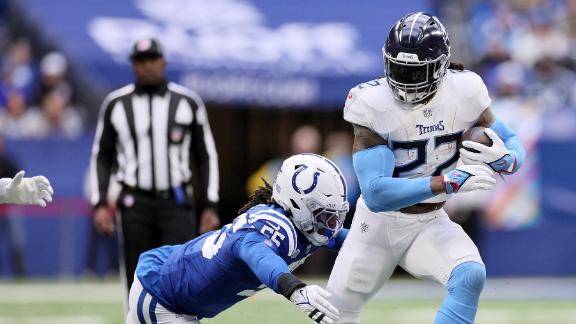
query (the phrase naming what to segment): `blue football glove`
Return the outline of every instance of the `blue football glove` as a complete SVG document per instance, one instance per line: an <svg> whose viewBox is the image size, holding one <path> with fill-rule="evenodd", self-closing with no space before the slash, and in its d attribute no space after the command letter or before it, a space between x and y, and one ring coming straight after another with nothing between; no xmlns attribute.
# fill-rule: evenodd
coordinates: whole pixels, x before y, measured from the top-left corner
<svg viewBox="0 0 576 324"><path fill-rule="evenodd" d="M490 128L486 128L485 131L486 135L492 140L492 146L488 146L478 143L470 141L461 142L463 146L478 151L477 153L469 151L463 148L459 150L464 164L474 164L483 163L491 167L491 169L500 174L510 174L514 172L517 165L517 161L516 156L509 151L500 137Z"/></svg>
<svg viewBox="0 0 576 324"><path fill-rule="evenodd" d="M478 164L472 165L462 165L451 171L443 175L446 188L446 193L467 192L475 190L491 190L496 182L493 176L494 172L487 166Z"/></svg>

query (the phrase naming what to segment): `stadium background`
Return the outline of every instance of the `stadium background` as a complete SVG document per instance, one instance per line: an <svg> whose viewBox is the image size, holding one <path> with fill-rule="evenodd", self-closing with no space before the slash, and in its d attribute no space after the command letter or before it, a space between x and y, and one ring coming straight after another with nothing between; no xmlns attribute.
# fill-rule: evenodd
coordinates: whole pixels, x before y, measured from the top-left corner
<svg viewBox="0 0 576 324"><path fill-rule="evenodd" d="M482 75L493 97L492 109L521 134L529 157L522 171L497 188L493 194L458 197L448 206L457 221L464 225L481 250L494 291L484 297L498 309L520 309L512 319L497 315L484 323L528 322L541 324L540 318L555 318L554 323L576 323L576 248L576 176L571 162L576 156L576 51L576 1L564 0L451 1L447 0L385 1L368 0L353 4L343 0L273 2L261 0L104 0L91 2L75 0L0 0L0 130L5 138L5 152L30 174L44 174L52 180L56 194L54 202L46 208L3 206L0 212L0 289L15 297L0 299L0 323L11 323L23 317L30 302L40 309L42 298L49 301L57 291L84 296L90 290L103 298L87 299L83 305L108 304L113 319L121 313L113 240L95 235L92 229L85 178L99 105L105 93L132 80L127 54L134 39L155 34L166 46L169 78L195 89L205 99L220 158L221 184L221 218L229 222L246 199L246 179L266 161L290 153L290 134L300 125L313 125L327 139L329 134L351 129L342 119L342 106L349 87L382 75L381 47L393 22L410 11L428 11L440 16L451 36L453 61L462 61L470 69ZM382 295L384 313L407 308L438 303L443 293L426 293L428 285L414 287L400 270L395 278L409 286L407 296L402 285ZM325 278L334 256L322 253L306 264L300 273ZM59 73L58 96L42 90L47 77ZM60 323L83 307L75 305L53 314ZM544 307L562 308L554 317L539 309ZM432 322L434 305L428 311L421 322ZM408 302L401 305L393 304L399 294ZM89 319L70 318L71 322L91 323ZM535 303L514 304L519 300L533 299ZM541 304L541 299L562 302ZM373 304L374 318L381 315ZM261 308L258 302L247 307ZM263 303L275 299L263 297Z"/></svg>

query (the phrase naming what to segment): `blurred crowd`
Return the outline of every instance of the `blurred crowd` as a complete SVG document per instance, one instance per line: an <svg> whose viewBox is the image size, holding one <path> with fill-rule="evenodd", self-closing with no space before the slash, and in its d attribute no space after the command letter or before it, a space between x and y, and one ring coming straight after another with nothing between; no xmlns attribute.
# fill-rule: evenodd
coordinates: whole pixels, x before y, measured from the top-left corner
<svg viewBox="0 0 576 324"><path fill-rule="evenodd" d="M576 107L576 54L576 0L485 0L481 1L471 1L464 20L468 22L467 43L471 48L471 68L483 77L495 102L501 99L513 99L518 104L526 104L544 113L555 112L565 109L572 109Z"/></svg>
<svg viewBox="0 0 576 324"><path fill-rule="evenodd" d="M32 139L55 138L72 139L77 138L84 133L84 123L80 111L75 104L73 89L68 79L68 63L66 57L60 52L49 52L38 57L34 56L30 43L27 39L21 38L10 41L0 37L0 74L0 130L5 137L15 139Z"/></svg>

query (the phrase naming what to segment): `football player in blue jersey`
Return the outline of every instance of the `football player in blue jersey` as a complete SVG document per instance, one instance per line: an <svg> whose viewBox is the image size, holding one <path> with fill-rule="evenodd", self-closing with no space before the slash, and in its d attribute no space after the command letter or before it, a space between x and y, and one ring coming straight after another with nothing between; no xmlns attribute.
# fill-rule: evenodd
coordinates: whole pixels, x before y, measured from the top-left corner
<svg viewBox="0 0 576 324"><path fill-rule="evenodd" d="M126 323L168 323L172 324L199 323L200 319L213 317L240 301L267 287L286 297L316 323L332 323L338 319L339 311L327 301L329 293L319 286L306 284L290 273L320 247L339 250L348 232L342 226L349 207L346 198L346 184L342 173L329 159L313 154L298 154L285 160L272 187L267 184L255 192L234 221L218 230L207 233L183 245L166 246L148 251L140 256L129 298L129 312Z"/></svg>

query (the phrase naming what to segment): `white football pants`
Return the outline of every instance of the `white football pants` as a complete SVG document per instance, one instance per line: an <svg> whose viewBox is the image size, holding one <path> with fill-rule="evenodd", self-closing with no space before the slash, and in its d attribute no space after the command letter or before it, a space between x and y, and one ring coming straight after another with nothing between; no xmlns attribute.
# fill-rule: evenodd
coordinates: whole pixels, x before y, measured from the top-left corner
<svg viewBox="0 0 576 324"><path fill-rule="evenodd" d="M200 321L194 316L190 316L173 313L164 307L152 296L143 288L137 276L134 276L134 280L130 290L129 299L129 309L125 324L200 324Z"/></svg>
<svg viewBox="0 0 576 324"><path fill-rule="evenodd" d="M421 214L407 214L399 212L388 212L374 213L367 208L362 197L358 202L351 229L339 253L329 279L327 290L333 294L330 300L340 311L340 319L338 323L358 323L362 307L382 286L388 280L396 266L399 265L415 277L436 281L446 286L452 270L461 263L472 261L483 264L477 247L459 225L451 221L443 209Z"/></svg>

